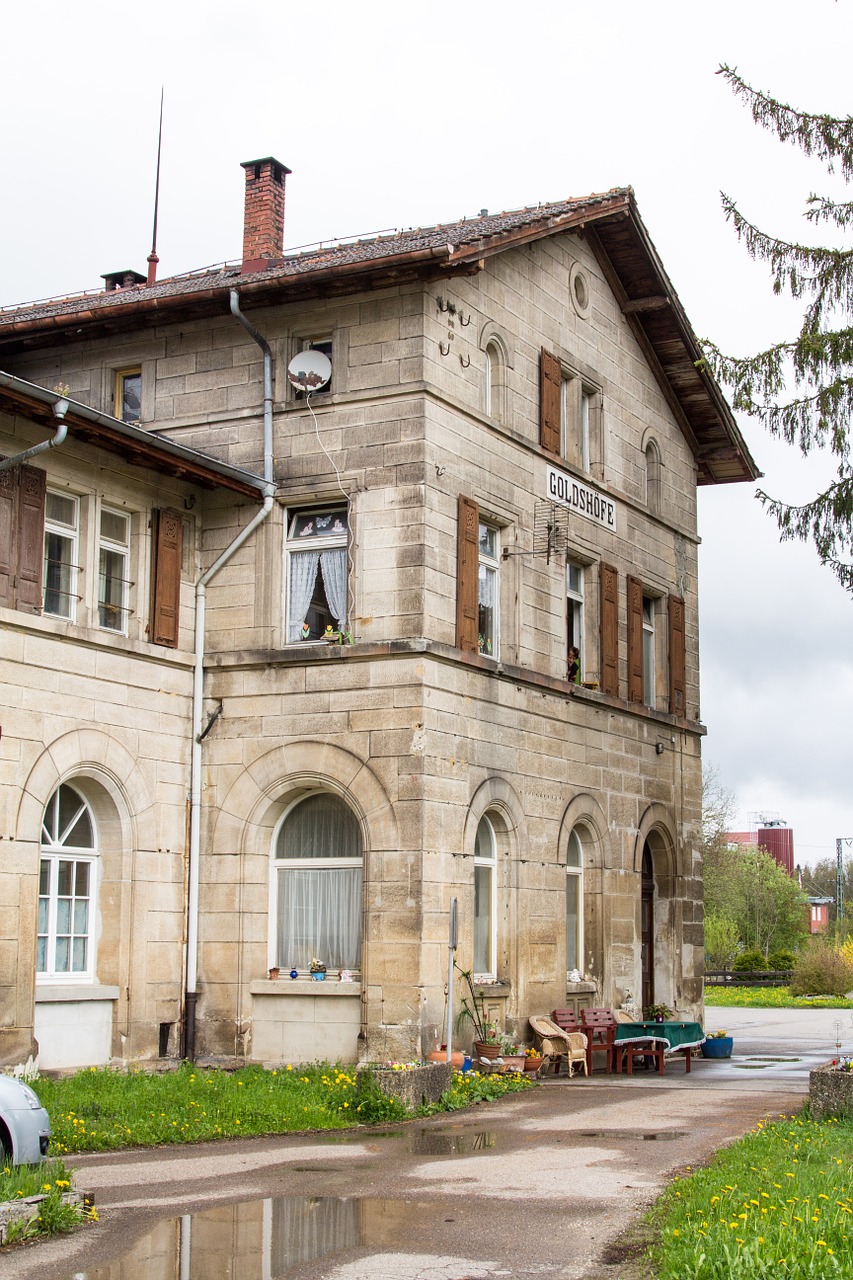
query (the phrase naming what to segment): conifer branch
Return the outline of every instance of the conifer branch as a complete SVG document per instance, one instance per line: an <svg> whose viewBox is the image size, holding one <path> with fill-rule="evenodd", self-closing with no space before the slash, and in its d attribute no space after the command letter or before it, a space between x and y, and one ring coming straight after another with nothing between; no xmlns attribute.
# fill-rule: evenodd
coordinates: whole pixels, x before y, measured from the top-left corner
<svg viewBox="0 0 853 1280"><path fill-rule="evenodd" d="M812 193L808 198L807 202L810 207L805 211L804 217L813 223L832 222L841 229L846 229L853 221L853 201L836 202L828 198Z"/></svg>
<svg viewBox="0 0 853 1280"><path fill-rule="evenodd" d="M853 117L836 118L825 114L813 114L797 110L748 85L738 74L736 69L722 63L717 73L723 76L736 95L745 101L756 123L776 133L781 141L794 141L807 156L815 156L826 164L828 170L832 172L837 161L845 179L853 179Z"/></svg>

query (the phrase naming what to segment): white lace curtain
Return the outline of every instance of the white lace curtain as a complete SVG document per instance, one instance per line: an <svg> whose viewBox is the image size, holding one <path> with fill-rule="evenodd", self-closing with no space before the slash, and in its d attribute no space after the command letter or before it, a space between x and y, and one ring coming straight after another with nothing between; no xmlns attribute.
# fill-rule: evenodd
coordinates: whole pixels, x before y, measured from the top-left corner
<svg viewBox="0 0 853 1280"><path fill-rule="evenodd" d="M340 629L344 628L346 621L346 547L324 550L308 550L290 553L290 580L288 622L288 640L292 642L300 640L302 628L315 588L319 566L328 603Z"/></svg>
<svg viewBox="0 0 853 1280"><path fill-rule="evenodd" d="M278 870L278 935L277 946L278 964L283 969L307 969L314 956L323 961L329 969L360 969L360 934L362 891L362 867L291 868Z"/></svg>

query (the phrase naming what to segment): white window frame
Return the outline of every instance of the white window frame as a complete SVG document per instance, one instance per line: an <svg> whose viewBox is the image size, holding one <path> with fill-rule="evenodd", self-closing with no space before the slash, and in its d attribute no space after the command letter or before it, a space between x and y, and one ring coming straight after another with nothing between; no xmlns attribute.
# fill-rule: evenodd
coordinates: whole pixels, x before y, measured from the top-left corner
<svg viewBox="0 0 853 1280"><path fill-rule="evenodd" d="M492 980L496 979L497 935L497 839L493 821L486 815L482 816L478 825L475 840L473 901L474 921L474 980ZM486 913L487 921L485 943L488 950L487 956L481 953L477 930L479 897L484 889L488 897ZM487 841L487 848L483 849L483 840Z"/></svg>
<svg viewBox="0 0 853 1280"><path fill-rule="evenodd" d="M99 628L117 634L127 635L129 615L129 594L132 584L129 578L132 528L130 513L103 504L99 513L98 536L98 593L97 608ZM119 579L110 579L119 583L119 603L105 600L104 584L105 580L104 559L107 555L117 557L123 567ZM122 543L105 535L103 529L103 519L106 514L124 521L127 539ZM113 626L103 620L107 611L118 614L118 626Z"/></svg>
<svg viewBox="0 0 853 1280"><path fill-rule="evenodd" d="M56 983L93 982L96 970L95 933L99 860L97 827L91 806L76 789L63 783L53 794L43 817L40 846L39 916L37 926L37 937L44 940L44 965L40 969L37 955L36 983ZM57 936L70 938L69 963L72 963L74 938L85 939L86 963L83 969L56 969ZM71 930L58 935L60 898L58 881L62 863L71 863L72 892L69 911ZM71 845L68 840L80 818L85 813L88 817L93 839L90 846ZM64 791L70 792L77 801L72 820L66 823L64 830L59 830L60 793ZM88 866L88 895L76 894L77 868L82 865ZM75 906L84 899L87 904L85 929L74 929ZM41 872L46 865L48 869L48 893L41 894ZM50 830L46 823L53 803ZM46 899L46 911L42 913L42 904Z"/></svg>
<svg viewBox="0 0 853 1280"><path fill-rule="evenodd" d="M583 962L584 952L584 890L583 867L584 846L576 828L569 834L566 869L567 876L566 897L566 970L568 974L575 967L583 976L584 968ZM576 899L575 952L575 964L570 963L569 919L569 881L574 882Z"/></svg>
<svg viewBox="0 0 853 1280"><path fill-rule="evenodd" d="M655 616L656 603L654 598L644 594L642 598L642 646L643 668L643 701L646 706L654 708L656 701L656 639Z"/></svg>
<svg viewBox="0 0 853 1280"><path fill-rule="evenodd" d="M486 520L480 519L478 531L478 649L480 653L495 659L499 659L500 637L500 531L497 526ZM486 583L490 583L492 596L492 636L488 635L482 624L483 618L483 609L489 607L483 604L484 592L483 588Z"/></svg>
<svg viewBox="0 0 853 1280"><path fill-rule="evenodd" d="M80 538L80 498L61 490L47 488L45 503L43 597L43 612L48 616L62 618L72 623L76 621L79 566L78 562ZM50 518L48 514L51 497L73 504L73 524ZM64 565L67 572L67 588L55 588L48 585L48 564ZM59 538L67 547L67 561L53 558L48 562L48 538ZM65 611L48 608L49 592L65 598Z"/></svg>
<svg viewBox="0 0 853 1280"><path fill-rule="evenodd" d="M143 396L142 369L140 364L123 368L115 371L114 410L114 416L120 421L132 424L142 421L142 400ZM139 414L135 417L124 413L125 401L125 382L131 379L139 379Z"/></svg>
<svg viewBox="0 0 853 1280"><path fill-rule="evenodd" d="M562 372L560 398L560 456L587 473L591 471L591 427L599 390L593 384L587 383L579 373L563 367Z"/></svg>
<svg viewBox="0 0 853 1280"><path fill-rule="evenodd" d="M284 611L285 641L287 645L303 643L322 643L323 637L316 636L305 639L300 635L290 633L297 627L297 621L291 622L293 560L302 552L318 552L343 550L345 571L345 616L343 620L344 628L348 625L350 594L349 532L350 514L349 509L341 506L323 507L296 507L288 509L285 527L285 563L284 584L285 590ZM296 523L302 518L324 519L328 516L339 518L342 512L345 517L346 528L339 535L331 532L317 535L295 535ZM323 580L321 566L318 561L315 582ZM329 615L334 618L330 604Z"/></svg>
<svg viewBox="0 0 853 1280"><path fill-rule="evenodd" d="M573 644L579 649L580 679L583 680L585 675L584 610L585 566L576 561L569 559L566 565L567 625L566 655ZM577 574L578 586L572 587L572 573Z"/></svg>
<svg viewBox="0 0 853 1280"><path fill-rule="evenodd" d="M284 826L300 804L314 796L330 794L321 790L316 790L300 797L288 806L275 828L272 841L269 904L269 915L270 925L268 951L269 967L290 967L290 960L285 956L279 956L279 881L281 873L309 869L332 871L345 868L360 868L362 873L361 888L362 903L359 909L359 916L361 921L364 889L364 849L359 857L341 857L281 858L277 857L278 846ZM359 929L359 949L363 949L364 937L360 924ZM349 970L354 976L358 976L360 969L354 966ZM323 961L328 964L328 957L318 956ZM308 972L306 968L298 971L307 976Z"/></svg>

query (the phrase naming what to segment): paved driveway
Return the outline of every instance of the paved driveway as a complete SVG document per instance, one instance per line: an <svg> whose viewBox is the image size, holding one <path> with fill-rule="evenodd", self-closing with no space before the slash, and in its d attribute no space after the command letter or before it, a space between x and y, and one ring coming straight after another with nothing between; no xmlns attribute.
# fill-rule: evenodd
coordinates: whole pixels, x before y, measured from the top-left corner
<svg viewBox="0 0 853 1280"><path fill-rule="evenodd" d="M809 1068L834 1053L835 1021L841 1021L848 1052L853 1044L852 1015L820 1011L708 1010L706 1029L724 1026L734 1034L736 1055L731 1062L697 1060L689 1076L681 1063L670 1065L662 1078L652 1073L552 1082L517 1098L383 1130L306 1135L74 1158L79 1186L95 1192L102 1223L75 1236L2 1257L3 1280L69 1280L85 1270L86 1280L173 1280L226 1280L297 1280L487 1280L500 1276L521 1280L590 1280L619 1272L605 1265L608 1246L637 1218L676 1171L694 1166L768 1116L792 1113L807 1095Z"/></svg>

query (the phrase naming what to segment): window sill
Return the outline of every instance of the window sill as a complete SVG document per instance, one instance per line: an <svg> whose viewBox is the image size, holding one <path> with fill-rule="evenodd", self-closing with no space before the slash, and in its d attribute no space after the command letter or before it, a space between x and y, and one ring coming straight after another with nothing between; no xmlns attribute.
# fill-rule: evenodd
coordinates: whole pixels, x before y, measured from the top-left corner
<svg viewBox="0 0 853 1280"><path fill-rule="evenodd" d="M54 982L36 983L35 996L35 1003L52 1003L92 1001L117 1001L119 997L119 987L94 983Z"/></svg>
<svg viewBox="0 0 853 1280"><path fill-rule="evenodd" d="M319 982L308 979L291 979L286 977L274 980L262 979L252 981L249 986L250 994L254 996L281 996L360 997L362 988L360 981L346 982L328 978Z"/></svg>

